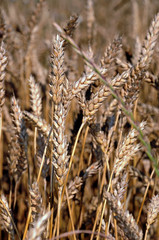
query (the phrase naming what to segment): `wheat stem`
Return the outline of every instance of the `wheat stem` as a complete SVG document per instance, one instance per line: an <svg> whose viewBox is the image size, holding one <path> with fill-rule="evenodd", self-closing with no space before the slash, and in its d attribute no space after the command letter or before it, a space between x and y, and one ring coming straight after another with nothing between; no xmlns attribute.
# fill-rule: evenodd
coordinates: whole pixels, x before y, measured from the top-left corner
<svg viewBox="0 0 159 240"><path fill-rule="evenodd" d="M71 210L69 198L68 193L67 186L65 190L66 194L67 202L70 216L72 228L73 231L75 231L73 219ZM73 236L74 240L76 240L76 236L74 233Z"/></svg>

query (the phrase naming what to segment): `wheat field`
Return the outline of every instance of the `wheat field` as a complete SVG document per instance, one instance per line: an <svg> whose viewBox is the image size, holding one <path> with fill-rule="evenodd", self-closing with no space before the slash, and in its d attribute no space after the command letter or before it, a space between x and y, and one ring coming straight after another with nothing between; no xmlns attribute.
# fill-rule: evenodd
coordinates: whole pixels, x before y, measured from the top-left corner
<svg viewBox="0 0 159 240"><path fill-rule="evenodd" d="M65 239L82 240L86 239L133 240L159 239L159 137L158 119L159 115L159 2L155 0L83 0L79 1L67 0L0 0L0 7L0 239L19 240Z"/></svg>

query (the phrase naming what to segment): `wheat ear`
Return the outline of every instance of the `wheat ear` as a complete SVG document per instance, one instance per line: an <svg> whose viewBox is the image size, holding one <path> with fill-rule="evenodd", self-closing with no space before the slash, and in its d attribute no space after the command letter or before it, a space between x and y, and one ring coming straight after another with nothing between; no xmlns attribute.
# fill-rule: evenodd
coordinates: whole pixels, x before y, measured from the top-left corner
<svg viewBox="0 0 159 240"><path fill-rule="evenodd" d="M140 69L143 69L148 68L149 65L151 61L153 53L154 53L154 49L156 44L159 32L159 12L155 17L151 24L151 25L145 39L143 46L141 50L140 57L137 65L138 65Z"/></svg>
<svg viewBox="0 0 159 240"><path fill-rule="evenodd" d="M51 213L49 212L47 212L47 213L38 219L34 224L34 228L31 228L29 231L27 236L29 240L35 240L39 239L40 240L42 239L41 236L44 232L46 228L47 222L50 217Z"/></svg>
<svg viewBox="0 0 159 240"><path fill-rule="evenodd" d="M18 137L18 140L20 144L21 151L20 156L17 160L17 173L19 178L22 174L27 168L28 163L27 160L27 134L22 112L15 97L12 97L11 101L13 114L12 115L12 120L14 124L15 128L15 133ZM29 176L28 176L29 178L31 177ZM28 180L29 182L29 179Z"/></svg>
<svg viewBox="0 0 159 240"><path fill-rule="evenodd" d="M132 129L127 136L124 141L121 145L122 146L119 146L115 160L114 169L114 171L116 175L117 177L120 173L128 163L131 158L138 152L140 145L135 143L137 140L138 132L134 129ZM145 124L145 122L141 122L143 123L140 123L140 127L143 131Z"/></svg>
<svg viewBox="0 0 159 240"><path fill-rule="evenodd" d="M7 61L6 52L4 47L4 43L2 41L0 48L0 116L1 114L3 105L5 100L4 98L5 92L4 87L5 71L7 65Z"/></svg>
<svg viewBox="0 0 159 240"><path fill-rule="evenodd" d="M148 231L150 227L150 226L156 219L159 212L159 195L155 195L157 196L153 196L153 199L152 197L151 201L148 206L147 222L146 230L144 240L148 239L147 238Z"/></svg>
<svg viewBox="0 0 159 240"><path fill-rule="evenodd" d="M60 219L61 199L62 191L67 172L67 167L66 165L68 160L67 149L67 141L66 137L64 133L65 129L65 120L67 108L66 110L64 106L63 96L64 88L66 91L65 83L66 83L65 79L64 66L64 56L63 43L64 41L62 39L58 34L54 40L51 58L51 68L52 66L50 77L50 87L51 91L50 92L52 103L52 111L53 109L52 118L53 134L52 145L53 143L52 153L53 157L52 158L52 169L54 165L54 170L55 174L58 184L58 200L57 223L57 236L59 235ZM51 174L51 187L53 179L52 178L53 174Z"/></svg>
<svg viewBox="0 0 159 240"><path fill-rule="evenodd" d="M44 208L43 210L42 199L42 198L39 191L38 183L36 182L34 182L29 190L30 194L31 202L32 218L32 227L34 224L38 219L38 218L42 216Z"/></svg>
<svg viewBox="0 0 159 240"><path fill-rule="evenodd" d="M106 200L107 198L108 204L111 209L115 214L115 219L116 219L118 224L122 229L124 232L126 237L128 237L128 239L135 240L142 240L143 236L143 234L141 230L139 228L133 217L128 211L124 212L123 207L120 201L116 199L116 197L112 194L106 191L104 193L104 197Z"/></svg>
<svg viewBox="0 0 159 240"><path fill-rule="evenodd" d="M10 235L12 240L16 239L14 237L14 227L16 231L19 239L20 239L20 238L19 234L12 217L10 211L7 200L3 194L2 193L0 200L0 224Z"/></svg>

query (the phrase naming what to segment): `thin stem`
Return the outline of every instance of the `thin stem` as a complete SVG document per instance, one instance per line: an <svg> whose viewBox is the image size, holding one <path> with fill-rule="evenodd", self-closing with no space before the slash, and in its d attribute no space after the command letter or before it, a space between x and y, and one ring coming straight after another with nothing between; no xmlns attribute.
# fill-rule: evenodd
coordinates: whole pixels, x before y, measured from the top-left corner
<svg viewBox="0 0 159 240"><path fill-rule="evenodd" d="M58 191L58 205L57 218L57 236L59 236L60 221L60 216L61 206L61 202L62 188L60 187Z"/></svg>
<svg viewBox="0 0 159 240"><path fill-rule="evenodd" d="M34 132L34 156L36 156L36 145L37 131L37 127L35 127Z"/></svg>
<svg viewBox="0 0 159 240"><path fill-rule="evenodd" d="M103 238L106 239L110 239L110 237L107 237L105 234L101 233L98 234L97 232L93 232L90 230L74 230L76 231L72 231L61 234L57 237L54 237L50 240L55 240L63 238L65 238L74 234L77 234L75 235L80 234L90 234L88 235L92 234L98 236L98 235Z"/></svg>
<svg viewBox="0 0 159 240"><path fill-rule="evenodd" d="M66 194L67 202L70 216L72 228L73 231L75 231L73 219L71 211L70 203L68 193L67 188L67 186L65 190ZM74 233L73 236L74 240L76 240L76 236Z"/></svg>
<svg viewBox="0 0 159 240"><path fill-rule="evenodd" d="M89 128L89 126L87 125L84 136L82 143L82 148L80 156L80 160L79 165L78 176L80 172L83 167L83 157L84 151L86 140L88 134Z"/></svg>
<svg viewBox="0 0 159 240"><path fill-rule="evenodd" d="M27 231L28 229L31 216L31 208L30 206L29 210L26 223L25 226L24 234L23 235L23 239L21 240L25 240L26 238Z"/></svg>
<svg viewBox="0 0 159 240"><path fill-rule="evenodd" d="M151 226L147 225L145 235L144 240L148 239L147 238L147 235L150 227Z"/></svg>

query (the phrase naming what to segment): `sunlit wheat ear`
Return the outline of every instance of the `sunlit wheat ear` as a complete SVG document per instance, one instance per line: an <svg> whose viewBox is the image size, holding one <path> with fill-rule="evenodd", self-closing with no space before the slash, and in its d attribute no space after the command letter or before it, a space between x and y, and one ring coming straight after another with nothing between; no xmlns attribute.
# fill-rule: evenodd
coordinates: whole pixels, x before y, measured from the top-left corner
<svg viewBox="0 0 159 240"><path fill-rule="evenodd" d="M147 229L149 229L151 224L156 220L159 212L159 195L155 195L157 196L153 196L153 199L152 197L150 204L149 202L147 213Z"/></svg>
<svg viewBox="0 0 159 240"><path fill-rule="evenodd" d="M5 99L4 97L5 93L4 86L5 74L5 70L7 65L7 61L6 52L4 47L4 43L2 41L0 48L0 114L1 116L2 109Z"/></svg>
<svg viewBox="0 0 159 240"><path fill-rule="evenodd" d="M70 90L68 95L67 96L67 101L71 101L76 95L77 97L77 94L83 90L84 90L89 87L89 85L93 83L97 80L99 79L99 78L95 72L93 71L88 72L90 73L84 74L83 73L82 77L70 86ZM101 72L104 75L107 71L107 69L103 68L102 67Z"/></svg>
<svg viewBox="0 0 159 240"><path fill-rule="evenodd" d="M10 235L12 240L16 239L14 237L14 230L12 222L10 217L9 217L7 212L3 205L4 203L5 207L9 210L7 211L10 212L7 200L3 194L2 194L0 198L3 203L3 204L0 201L0 226L6 230Z"/></svg>
<svg viewBox="0 0 159 240"><path fill-rule="evenodd" d="M151 61L153 53L154 53L154 49L156 44L159 33L159 12L155 17L151 24L151 25L145 39L143 46L141 50L141 52L139 60L137 64L140 69L141 69L149 68L148 67Z"/></svg>
<svg viewBox="0 0 159 240"><path fill-rule="evenodd" d="M33 77L34 76L30 76L29 80L30 90L31 106L34 114L38 117L40 117L42 112L42 103L41 94L40 87L35 81Z"/></svg>
<svg viewBox="0 0 159 240"><path fill-rule="evenodd" d="M64 59L63 42L64 42L59 35L57 35L53 42L52 52L51 59L51 68L52 66L50 77L50 95L55 105L59 104L62 100L62 96L64 81L65 77L64 72Z"/></svg>
<svg viewBox="0 0 159 240"><path fill-rule="evenodd" d="M120 201L116 199L116 197L112 194L106 191L104 191L104 195L103 195L106 200L107 198L108 204L111 209L115 214L115 218L117 221L117 223L122 230L124 231L125 235L128 239L135 240L142 240L143 236L143 234L141 230L139 228L136 222L131 214L127 211L124 212L123 206Z"/></svg>
<svg viewBox="0 0 159 240"><path fill-rule="evenodd" d="M45 231L47 226L47 222L50 217L51 213L49 212L47 212L44 216L40 217L34 224L33 228L30 229L27 235L27 238L30 240L40 240L42 239L42 235Z"/></svg>
<svg viewBox="0 0 159 240"><path fill-rule="evenodd" d="M52 162L55 168L55 172L57 180L59 187L62 187L64 184L65 179L67 171L67 167L66 165L68 161L67 150L67 142L65 134L64 136L65 126L65 121L64 108L62 104L60 104L57 106L57 110L58 111L54 112L53 125L54 126L53 131L53 160Z"/></svg>
<svg viewBox="0 0 159 240"><path fill-rule="evenodd" d="M120 173L125 167L129 162L130 159L139 151L140 145L136 143L138 135L138 134L137 130L133 129L132 129L124 140L122 144L118 147L115 160L114 169L115 174L117 177ZM141 122L139 126L142 131L144 128L146 123L145 122Z"/></svg>
<svg viewBox="0 0 159 240"><path fill-rule="evenodd" d="M52 124L53 128L52 149L52 164L54 167L54 171L58 185L58 198L57 221L57 236L59 235L60 223L61 198L62 191L65 179L67 172L67 164L68 160L67 149L67 141L66 137L64 133L65 129L65 124L67 109L67 104L64 108L64 102L65 102L63 98L67 91L67 80L65 76L64 67L64 51L63 46L64 40L58 35L54 38L51 57L51 62L50 87L50 93L52 104ZM50 178L50 183L52 184L54 178Z"/></svg>
<svg viewBox="0 0 159 240"><path fill-rule="evenodd" d="M159 195L155 195L157 196L153 196L150 203L149 204L147 210L147 222L145 235L144 240L148 239L147 238L148 232L150 228L151 224L153 224L157 217L159 212Z"/></svg>

